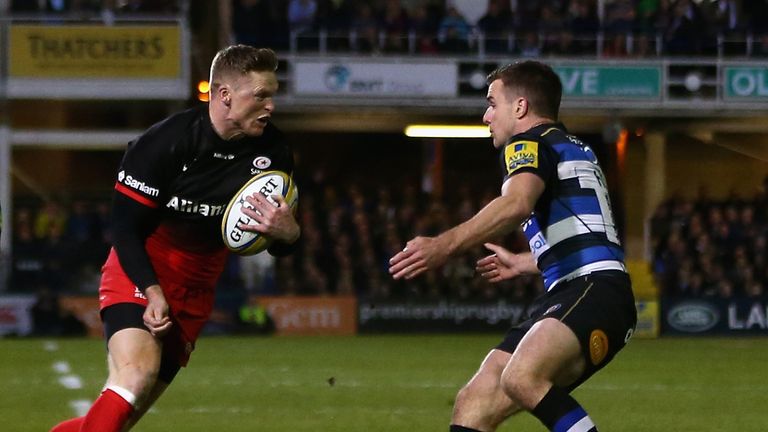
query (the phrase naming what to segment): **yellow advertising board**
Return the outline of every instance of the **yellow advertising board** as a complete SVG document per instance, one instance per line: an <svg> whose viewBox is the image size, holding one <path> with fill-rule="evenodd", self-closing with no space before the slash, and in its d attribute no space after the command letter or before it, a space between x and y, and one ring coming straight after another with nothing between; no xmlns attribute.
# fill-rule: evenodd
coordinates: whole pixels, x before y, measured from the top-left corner
<svg viewBox="0 0 768 432"><path fill-rule="evenodd" d="M635 337L644 339L655 338L659 337L660 327L660 313L659 302L655 300L639 300L635 302L638 316L636 328L634 334Z"/></svg>
<svg viewBox="0 0 768 432"><path fill-rule="evenodd" d="M175 25L116 26L74 25L12 25L10 29L9 52L9 74L11 78L42 78L46 79L87 78L116 79L126 78L167 79L179 78L181 74L181 28Z"/></svg>

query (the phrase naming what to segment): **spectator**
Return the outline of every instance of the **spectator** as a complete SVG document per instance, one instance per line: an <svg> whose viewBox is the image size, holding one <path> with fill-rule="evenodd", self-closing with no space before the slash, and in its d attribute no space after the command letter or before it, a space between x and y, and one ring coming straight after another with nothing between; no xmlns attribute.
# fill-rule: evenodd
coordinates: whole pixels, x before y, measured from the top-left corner
<svg viewBox="0 0 768 432"><path fill-rule="evenodd" d="M65 229L67 216L65 211L59 203L53 200L48 200L37 214L34 223L34 232L36 237L40 239L44 238L54 229L58 231L62 231Z"/></svg>
<svg viewBox="0 0 768 432"><path fill-rule="evenodd" d="M31 224L22 216L20 219L18 216L13 229L13 253L11 265L10 280L10 286L12 290L26 292L34 292L42 285L45 272L45 265L42 250L41 242L34 236ZM26 213L25 208L18 211L22 215Z"/></svg>
<svg viewBox="0 0 768 432"><path fill-rule="evenodd" d="M356 51L370 53L379 51L378 36L378 23L374 16L374 12L372 6L366 3L362 3L357 6L355 15L352 20L352 30L354 34L352 45Z"/></svg>
<svg viewBox="0 0 768 432"><path fill-rule="evenodd" d="M439 35L438 37L441 51L451 53L467 52L469 48L469 37L471 28L464 17L455 6L450 5L447 9L446 13L441 22L438 31Z"/></svg>
<svg viewBox="0 0 768 432"><path fill-rule="evenodd" d="M606 20L604 24L607 42L604 54L613 57L625 56L631 52L627 46L628 38L632 33L636 16L634 6L630 0L617 0L608 8Z"/></svg>
<svg viewBox="0 0 768 432"><path fill-rule="evenodd" d="M672 15L670 23L665 33L665 41L668 53L675 55L688 55L701 53L702 49L702 45L700 29L700 17L696 5L689 0L679 0L672 5Z"/></svg>
<svg viewBox="0 0 768 432"><path fill-rule="evenodd" d="M265 13L264 0L234 0L232 12L232 23L234 36L237 43L245 44L255 46L262 46L266 36L262 34L265 28L261 21L268 17Z"/></svg>
<svg viewBox="0 0 768 432"><path fill-rule="evenodd" d="M539 23L538 33L543 39L541 43L544 52L548 53L554 50L559 44L559 37L564 28L564 24L563 17L558 14L558 13L552 5L543 5L540 11L541 17Z"/></svg>
<svg viewBox="0 0 768 432"><path fill-rule="evenodd" d="M439 21L436 15L431 13L427 5L421 3L416 6L411 14L410 27L410 31L416 36L416 52L426 54L434 54L438 52L437 31L439 27Z"/></svg>
<svg viewBox="0 0 768 432"><path fill-rule="evenodd" d="M532 58L541 56L541 46L540 41L538 35L535 31L529 30L523 34L523 38L520 44L520 48L519 49L521 57Z"/></svg>
<svg viewBox="0 0 768 432"><path fill-rule="evenodd" d="M490 0L488 4L488 8L486 12L477 22L477 26L485 39L485 48L487 52L494 53L502 53L507 51L508 44L506 39L512 29L512 15L510 9L508 8L509 2L502 0Z"/></svg>
<svg viewBox="0 0 768 432"><path fill-rule="evenodd" d="M400 0L386 0L382 16L382 29L385 34L385 43L384 50L390 52L404 52L408 50L407 40L407 36L410 25L408 13L402 5Z"/></svg>
<svg viewBox="0 0 768 432"><path fill-rule="evenodd" d="M288 22L290 31L298 36L312 30L315 22L317 10L317 4L316 0L290 0L288 7Z"/></svg>
<svg viewBox="0 0 768 432"><path fill-rule="evenodd" d="M342 50L348 51L351 47L349 37L354 11L353 0L319 0L317 9L315 25L317 29L327 31L328 35L328 50Z"/></svg>

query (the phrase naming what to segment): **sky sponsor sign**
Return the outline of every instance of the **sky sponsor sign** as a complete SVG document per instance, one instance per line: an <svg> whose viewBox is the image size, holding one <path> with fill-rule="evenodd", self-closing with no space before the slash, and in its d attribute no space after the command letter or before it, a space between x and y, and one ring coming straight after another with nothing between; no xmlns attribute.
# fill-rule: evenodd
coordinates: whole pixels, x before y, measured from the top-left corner
<svg viewBox="0 0 768 432"><path fill-rule="evenodd" d="M458 93L458 76L456 64L450 63L391 62L387 63L350 62L321 62L300 60L293 63L293 85L295 94L305 96L322 96L383 97L455 97Z"/></svg>

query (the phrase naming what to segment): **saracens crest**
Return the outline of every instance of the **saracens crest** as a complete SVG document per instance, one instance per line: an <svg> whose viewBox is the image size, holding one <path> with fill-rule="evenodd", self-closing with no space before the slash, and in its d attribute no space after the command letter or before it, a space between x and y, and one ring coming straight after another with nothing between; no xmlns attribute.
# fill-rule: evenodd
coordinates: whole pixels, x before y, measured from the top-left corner
<svg viewBox="0 0 768 432"><path fill-rule="evenodd" d="M272 162L270 158L263 156L258 156L253 160L253 164L254 168L251 169L251 175L255 175L264 170L270 166Z"/></svg>

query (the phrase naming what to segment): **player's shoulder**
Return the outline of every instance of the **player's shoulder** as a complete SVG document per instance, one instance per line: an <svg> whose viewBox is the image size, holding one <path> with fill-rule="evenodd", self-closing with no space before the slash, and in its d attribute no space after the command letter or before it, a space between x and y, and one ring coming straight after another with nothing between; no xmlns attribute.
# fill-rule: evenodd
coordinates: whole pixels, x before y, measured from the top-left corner
<svg viewBox="0 0 768 432"><path fill-rule="evenodd" d="M159 121L148 128L130 144L134 151L147 152L159 155L168 152L175 153L180 143L194 141L187 138L201 128L194 126L196 125L200 126L207 112L200 107L194 107L173 114Z"/></svg>
<svg viewBox="0 0 768 432"><path fill-rule="evenodd" d="M146 130L145 135L183 134L193 124L201 121L206 113L205 106L196 106L173 114L154 124Z"/></svg>
<svg viewBox="0 0 768 432"><path fill-rule="evenodd" d="M262 137L267 140L280 144L286 144L285 133L276 125L270 121L266 126L263 133Z"/></svg>
<svg viewBox="0 0 768 432"><path fill-rule="evenodd" d="M284 132L277 126L270 121L265 128L261 136L256 138L258 140L265 146L261 148L267 148L269 152L287 157L292 159L292 147Z"/></svg>

